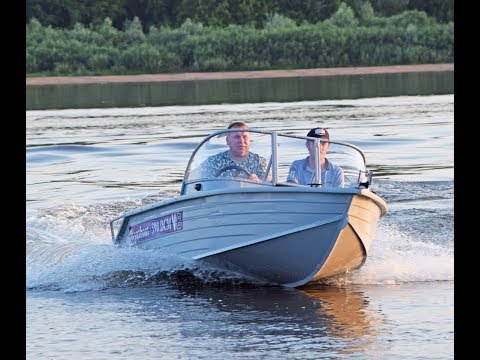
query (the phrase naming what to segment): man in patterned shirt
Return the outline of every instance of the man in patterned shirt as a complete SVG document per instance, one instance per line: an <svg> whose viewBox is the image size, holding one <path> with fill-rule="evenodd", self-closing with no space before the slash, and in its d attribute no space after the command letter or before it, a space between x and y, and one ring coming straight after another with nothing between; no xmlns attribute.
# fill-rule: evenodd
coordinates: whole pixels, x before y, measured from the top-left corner
<svg viewBox="0 0 480 360"><path fill-rule="evenodd" d="M321 171L321 184L312 184L314 180L314 171L315 167L314 160L314 152L316 148L313 140L306 140L306 146L309 152L309 156L304 159L295 160L291 165L287 179L287 182L304 185L320 185L323 187L344 187L344 176L343 169L339 166L334 164L326 159L326 153L330 143L328 142L321 142L319 151ZM320 128L313 128L308 132L307 137L316 137L330 140L329 133L326 129Z"/></svg>
<svg viewBox="0 0 480 360"><path fill-rule="evenodd" d="M249 151L250 143L250 134L247 130L246 132L236 131L227 133L226 140L229 150L208 157L202 165L202 172L204 177L241 177L256 181L264 180L267 164L266 159L259 155ZM241 122L234 122L228 126L228 129L239 128L248 129L247 125Z"/></svg>

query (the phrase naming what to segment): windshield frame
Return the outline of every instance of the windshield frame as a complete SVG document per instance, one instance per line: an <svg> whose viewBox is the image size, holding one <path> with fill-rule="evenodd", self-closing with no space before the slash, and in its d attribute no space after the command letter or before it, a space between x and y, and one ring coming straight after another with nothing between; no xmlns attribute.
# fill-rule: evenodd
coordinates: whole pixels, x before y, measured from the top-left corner
<svg viewBox="0 0 480 360"><path fill-rule="evenodd" d="M314 180L312 185L299 185L279 180L279 145L283 140L305 142L309 140L314 142L315 148L320 149L321 143L329 142L330 146L338 146L339 149L347 149L357 158L354 164L348 164L351 168L350 173L359 172L356 181L349 181L354 184L347 187L359 187L362 183L362 179L366 173L368 178L371 178L370 173L366 167L366 159L362 150L358 147L349 143L314 137L310 137L283 132L275 131L268 131L251 128L230 128L216 131L204 138L197 146L194 150L187 164L182 183L180 194L184 195L190 192L190 188L198 191L197 187L202 183L215 181L217 184L222 182L227 186L239 182L251 186L316 186L321 187L320 172L320 157L317 150L314 153ZM264 180L256 181L239 177L231 178L223 177L219 178L205 177L192 177L194 165L198 165L200 155L210 143L212 139L223 137L232 132L248 132L251 134L259 134L269 136L269 154L267 173ZM268 145L264 144L264 151L267 151ZM226 150L226 145L218 149L220 150ZM267 175L271 172L271 177L267 179Z"/></svg>

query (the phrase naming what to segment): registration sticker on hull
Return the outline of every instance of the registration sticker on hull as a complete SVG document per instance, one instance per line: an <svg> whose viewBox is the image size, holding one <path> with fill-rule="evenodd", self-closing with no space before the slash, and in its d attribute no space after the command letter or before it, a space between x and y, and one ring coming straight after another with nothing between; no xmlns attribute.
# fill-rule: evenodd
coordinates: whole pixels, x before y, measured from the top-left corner
<svg viewBox="0 0 480 360"><path fill-rule="evenodd" d="M183 228L183 211L163 215L165 216L154 219L138 224L130 226L129 233L129 238L132 244L137 245L143 242L182 230Z"/></svg>

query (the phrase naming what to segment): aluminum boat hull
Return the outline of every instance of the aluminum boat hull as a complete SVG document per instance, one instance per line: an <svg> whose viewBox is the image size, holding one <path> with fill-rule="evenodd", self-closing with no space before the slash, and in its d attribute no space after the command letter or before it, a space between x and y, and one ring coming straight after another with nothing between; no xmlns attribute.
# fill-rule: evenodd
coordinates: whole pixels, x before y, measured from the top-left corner
<svg viewBox="0 0 480 360"><path fill-rule="evenodd" d="M274 284L295 287L350 271L359 267L364 263L380 218L387 213L387 206L384 200L368 190L349 188L338 189L278 186L274 187L253 187L207 191L181 196L149 205L125 214L114 220L121 221L113 241L120 246L135 246L179 255L192 259L202 261Z"/></svg>

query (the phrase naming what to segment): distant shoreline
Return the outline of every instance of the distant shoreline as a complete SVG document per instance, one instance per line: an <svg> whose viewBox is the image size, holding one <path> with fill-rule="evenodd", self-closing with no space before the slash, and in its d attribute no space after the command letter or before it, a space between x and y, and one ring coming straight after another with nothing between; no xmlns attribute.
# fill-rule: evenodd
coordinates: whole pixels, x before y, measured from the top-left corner
<svg viewBox="0 0 480 360"><path fill-rule="evenodd" d="M278 78L285 77L318 77L323 76L356 75L381 74L394 73L419 72L431 72L454 71L454 64L447 63L447 64L398 65L390 66L354 67L283 70L247 71L219 72L213 72L209 73L203 72L193 73L159 74L123 75L93 76L67 76L45 77L26 77L26 86L63 85L86 84L131 83L158 82L167 82L209 80L242 79Z"/></svg>

